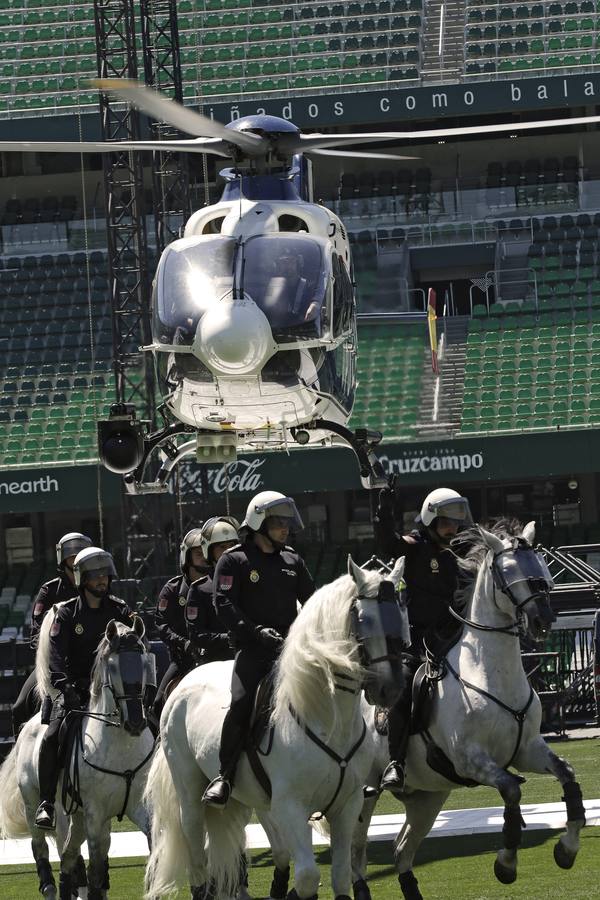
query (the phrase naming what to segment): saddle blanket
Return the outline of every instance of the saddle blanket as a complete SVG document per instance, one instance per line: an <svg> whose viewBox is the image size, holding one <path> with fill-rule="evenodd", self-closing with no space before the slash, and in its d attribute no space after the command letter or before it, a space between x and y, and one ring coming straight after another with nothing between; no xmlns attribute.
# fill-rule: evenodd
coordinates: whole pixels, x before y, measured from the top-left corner
<svg viewBox="0 0 600 900"><path fill-rule="evenodd" d="M440 811L429 837L457 836L481 833L501 832L503 825L503 807L492 807L476 809ZM561 830L565 827L566 816L564 803L555 803L522 805L522 812L529 829ZM148 853L147 842L142 832L116 832L111 835L110 858L145 857ZM0 841L0 865L16 865L32 863L30 839ZM404 815L382 815L373 817L369 832L369 841L392 841L404 822ZM251 824L246 828L249 849L268 848L268 842L261 825ZM600 799L584 801L588 826L600 826ZM328 843L324 837L313 832L314 845ZM58 858L54 842L50 846L50 859L55 862ZM87 860L87 848L84 844L83 855Z"/></svg>

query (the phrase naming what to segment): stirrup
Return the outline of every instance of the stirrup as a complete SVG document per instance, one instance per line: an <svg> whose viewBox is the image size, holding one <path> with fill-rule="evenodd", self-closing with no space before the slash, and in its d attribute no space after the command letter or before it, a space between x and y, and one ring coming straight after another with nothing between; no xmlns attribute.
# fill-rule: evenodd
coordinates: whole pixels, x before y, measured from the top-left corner
<svg viewBox="0 0 600 900"><path fill-rule="evenodd" d="M35 823L38 828L46 830L55 830L56 819L55 808L53 804L48 801L42 801L39 806L36 812Z"/></svg>
<svg viewBox="0 0 600 900"><path fill-rule="evenodd" d="M227 778L223 775L219 775L209 783L202 797L202 802L208 805L223 808L227 803L231 795L231 784Z"/></svg>
<svg viewBox="0 0 600 900"><path fill-rule="evenodd" d="M388 765L383 773L380 784L380 790L403 791L405 784L405 774L404 765L397 761L392 760Z"/></svg>

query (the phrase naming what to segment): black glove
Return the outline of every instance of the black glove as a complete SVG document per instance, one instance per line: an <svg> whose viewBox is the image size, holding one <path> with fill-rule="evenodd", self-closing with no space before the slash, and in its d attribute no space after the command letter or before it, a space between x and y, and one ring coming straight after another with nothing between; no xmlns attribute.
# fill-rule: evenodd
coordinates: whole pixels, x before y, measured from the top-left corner
<svg viewBox="0 0 600 900"><path fill-rule="evenodd" d="M262 646L269 649L276 650L282 646L283 642L283 638L275 629L268 627L263 627L258 630L257 635L258 640L261 645Z"/></svg>
<svg viewBox="0 0 600 900"><path fill-rule="evenodd" d="M393 522L394 514L394 492L391 487L386 487L379 492L378 505L376 512L377 519L380 521Z"/></svg>
<svg viewBox="0 0 600 900"><path fill-rule="evenodd" d="M81 707L81 699L79 694L72 684L66 684L63 690L63 703L66 710L76 709Z"/></svg>
<svg viewBox="0 0 600 900"><path fill-rule="evenodd" d="M199 662L205 654L204 650L196 645L189 639L184 643L184 650L185 654L191 656L195 662Z"/></svg>

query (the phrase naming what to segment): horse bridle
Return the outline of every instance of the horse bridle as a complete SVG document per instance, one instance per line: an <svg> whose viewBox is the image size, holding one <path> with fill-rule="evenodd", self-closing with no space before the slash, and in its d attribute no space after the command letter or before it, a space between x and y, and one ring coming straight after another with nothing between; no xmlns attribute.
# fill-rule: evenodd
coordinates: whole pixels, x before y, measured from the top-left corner
<svg viewBox="0 0 600 900"><path fill-rule="evenodd" d="M544 596L548 593L548 582L543 578L536 579L528 578L526 583L533 589L531 594L522 601L515 597L509 585L501 576L497 561L504 554L513 553L519 548L537 553L535 549L518 537L512 546L493 554L490 568L494 586L494 602L497 608L499 607L495 602L495 593L497 589L507 596L515 609L517 619L507 626L491 626L469 620L463 617L450 606L448 608L451 615L463 624L478 630L503 634L519 638L523 635L521 622L522 618L522 609L529 602Z"/></svg>

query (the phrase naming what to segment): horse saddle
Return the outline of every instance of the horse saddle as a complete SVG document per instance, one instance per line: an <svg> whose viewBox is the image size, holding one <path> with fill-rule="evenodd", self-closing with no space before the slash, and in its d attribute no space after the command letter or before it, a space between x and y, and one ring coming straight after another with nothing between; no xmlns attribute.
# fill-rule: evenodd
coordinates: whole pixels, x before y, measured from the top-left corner
<svg viewBox="0 0 600 900"><path fill-rule="evenodd" d="M274 673L270 672L260 681L256 690L248 734L244 748L255 777L269 798L272 792L270 780L262 764L260 757L268 756L272 747L274 728L270 723L274 686ZM261 745L267 732L268 736L266 749L262 749Z"/></svg>

